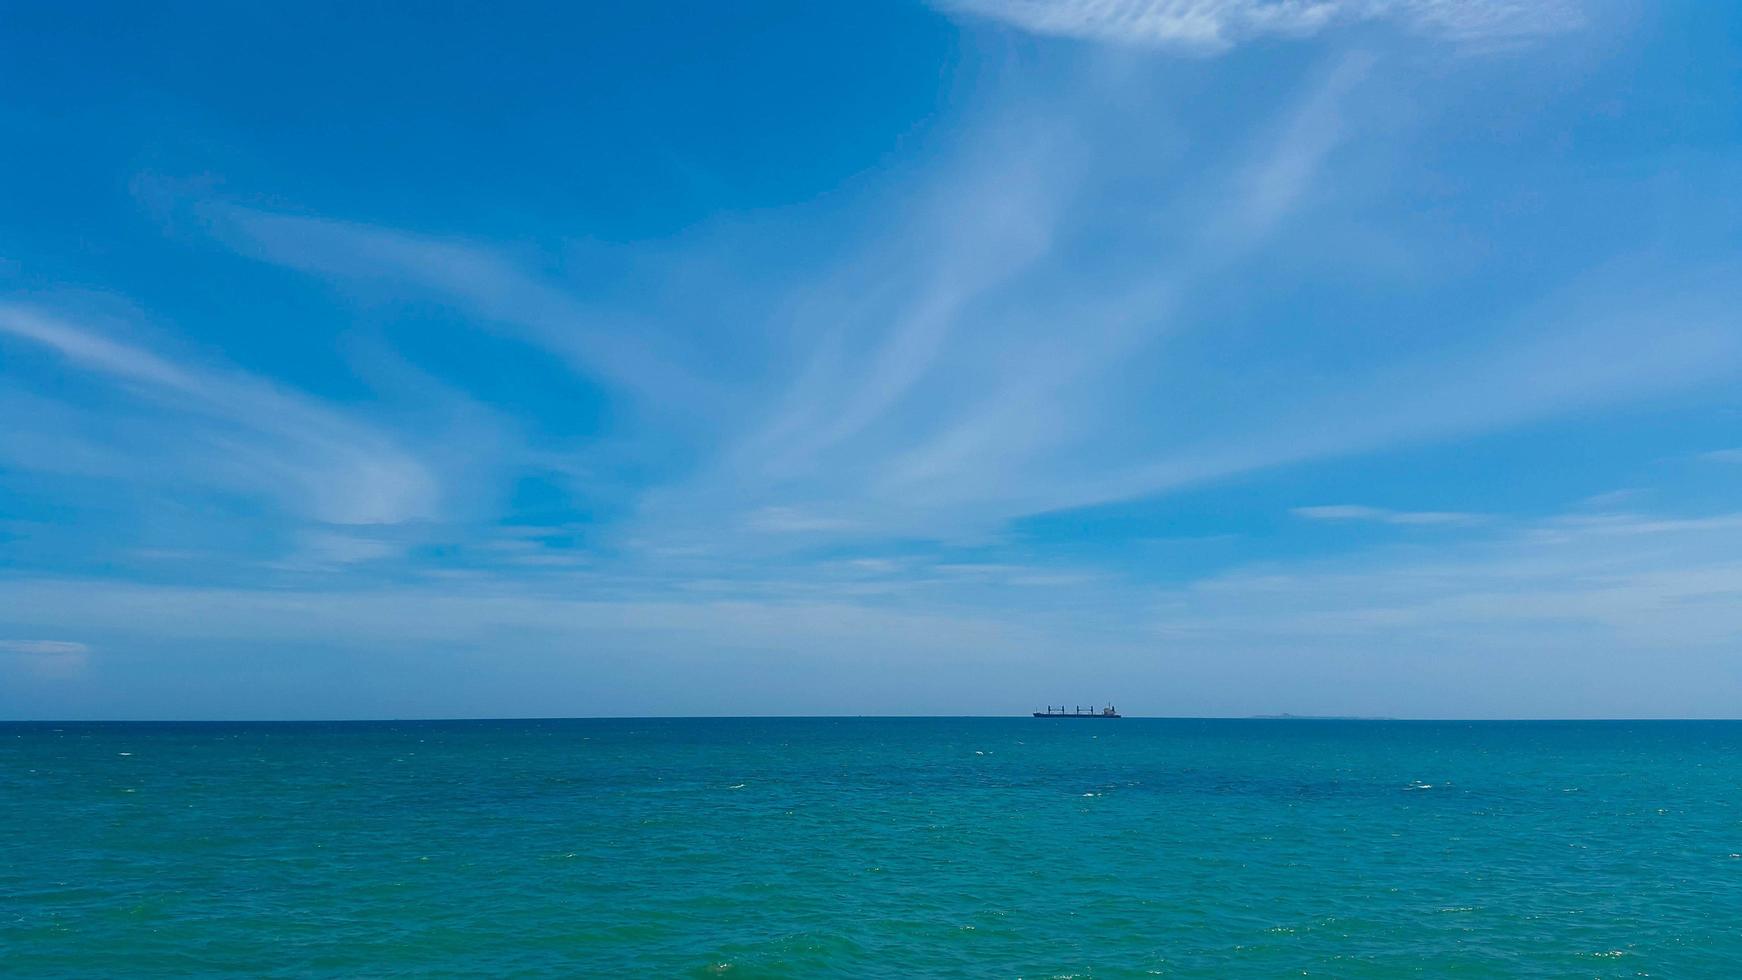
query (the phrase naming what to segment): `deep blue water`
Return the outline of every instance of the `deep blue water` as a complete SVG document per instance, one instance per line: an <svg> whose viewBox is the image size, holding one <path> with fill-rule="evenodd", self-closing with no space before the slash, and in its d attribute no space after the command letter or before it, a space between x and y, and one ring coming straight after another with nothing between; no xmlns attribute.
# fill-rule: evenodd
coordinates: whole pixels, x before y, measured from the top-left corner
<svg viewBox="0 0 1742 980"><path fill-rule="evenodd" d="M204 975L1071 976L1732 976L1742 973L1742 723L1456 723L1184 720L1054 721L1026 719L610 720L305 724L0 724L0 974L24 976Z"/></svg>

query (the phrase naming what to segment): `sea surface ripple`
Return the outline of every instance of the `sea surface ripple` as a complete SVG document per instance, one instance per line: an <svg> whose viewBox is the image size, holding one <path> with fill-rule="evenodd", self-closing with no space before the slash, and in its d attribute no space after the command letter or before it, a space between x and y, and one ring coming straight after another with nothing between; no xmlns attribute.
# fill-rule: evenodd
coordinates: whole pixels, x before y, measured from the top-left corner
<svg viewBox="0 0 1742 980"><path fill-rule="evenodd" d="M1733 976L1742 957L1742 723L1488 723L1018 719L682 719L250 724L0 724L0 974L11 976L838 976L1038 977L1239 976Z"/></svg>

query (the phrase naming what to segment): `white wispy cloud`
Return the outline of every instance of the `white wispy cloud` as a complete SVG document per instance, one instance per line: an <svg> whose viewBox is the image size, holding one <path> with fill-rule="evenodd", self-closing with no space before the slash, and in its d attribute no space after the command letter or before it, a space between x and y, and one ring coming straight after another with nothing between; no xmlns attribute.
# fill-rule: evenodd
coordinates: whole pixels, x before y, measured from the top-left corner
<svg viewBox="0 0 1742 980"><path fill-rule="evenodd" d="M12 640L0 640L0 652L26 656L60 657L67 656L82 656L88 654L90 650L88 645L76 641L54 640Z"/></svg>
<svg viewBox="0 0 1742 980"><path fill-rule="evenodd" d="M1724 262L1670 273L1650 266L1615 265L1569 283L1513 317L1519 328L1502 337L1482 336L1424 357L1388 359L1349 374L1329 390L1303 392L1271 402L1256 424L1160 453L1158 461L1099 481L1100 500L1114 500L1266 468L1494 431L1530 421L1603 408L1714 383L1742 372L1742 321L1736 313L1742 294L1734 263Z"/></svg>
<svg viewBox="0 0 1742 980"><path fill-rule="evenodd" d="M920 206L909 213L905 226L854 255L820 283L802 285L807 333L794 357L802 367L771 408L733 448L731 466L751 467L775 479L816 470L844 445L860 450L887 439L890 422L912 424L912 400L930 398L939 386L960 383L939 373L953 365L984 323L976 308L1001 297L1054 248L1060 214L1070 200L1076 161L1056 148L1070 143L1068 127L1049 115L1014 123L1002 120L988 125L974 145L919 193ZM1022 341L1016 330L1008 330L1008 342Z"/></svg>
<svg viewBox="0 0 1742 980"><path fill-rule="evenodd" d="M558 354L583 373L633 395L656 409L675 401L689 407L714 396L713 380L696 373L681 345L671 343L656 324L633 316L621 309L605 309L582 302L573 293L478 244L360 223L250 209L221 201L205 201L197 209L215 233L243 251L275 263L376 289L400 289L441 296L469 312L480 325L501 327Z"/></svg>
<svg viewBox="0 0 1742 980"><path fill-rule="evenodd" d="M1726 514L1697 518L1667 518L1628 513L1600 513L1596 514L1572 514L1543 524L1534 530L1536 537L1563 540L1578 537L1587 537L1685 535L1702 532L1742 530L1742 514Z"/></svg>
<svg viewBox="0 0 1742 980"><path fill-rule="evenodd" d="M1734 556L1742 538L1742 514L1724 513L1697 517L1626 514L1571 514L1548 518L1434 550L1379 548L1332 559L1249 567L1200 580L1172 598L1181 615L1170 619L1169 628L1298 637L1403 635L1410 630L1452 631L1512 643L1546 642L1544 635L1516 629L1525 623L1556 631L1564 642L1588 642L1592 630L1641 650L1662 649L1664 645L1720 643L1742 633L1742 564Z"/></svg>
<svg viewBox="0 0 1742 980"><path fill-rule="evenodd" d="M555 715L667 712L680 714L852 712L873 705L893 713L943 713L965 710L961 692L973 691L968 710L1008 712L1032 699L1029 679L1011 675L1009 664L1035 664L1068 640L1042 622L968 609L894 607L853 597L764 599L698 589L692 599L666 583L659 598L591 598L499 580L416 587L339 591L119 585L57 580L13 583L0 592L0 623L36 623L76 610L95 635L150 638L185 655L214 655L246 643L250 649L297 653L286 658L285 671L323 670L339 657L358 690L335 692L312 712L433 716L544 712ZM190 709L231 718L283 712L282 702L255 699L247 685L228 687L221 702L194 700ZM388 666L429 663L418 674L452 669L454 652L477 665L482 683L422 684ZM181 674L133 678L132 693L190 704ZM1093 657L1079 649L1072 682L1080 684ZM234 658L218 655L211 669L227 679ZM0 685L0 708L23 713L7 689Z"/></svg>
<svg viewBox="0 0 1742 980"><path fill-rule="evenodd" d="M188 365L118 340L54 312L20 304L0 304L0 335L52 349L71 366L105 380L160 415L134 417L133 424L149 435L144 443L88 451L87 469L114 465L144 479L182 479L190 483L243 490L280 501L288 511L317 520L341 524L388 523L434 517L439 511L441 490L436 476L418 459L381 432L307 396L238 370ZM16 419L12 437L0 438L0 448L21 464L54 471L56 446L64 439L78 444L78 429L31 430L27 419ZM115 433L123 427L113 421L81 428ZM155 456L174 473L139 464Z"/></svg>
<svg viewBox="0 0 1742 980"><path fill-rule="evenodd" d="M781 533L827 532L849 530L857 526L852 520L809 512L798 508L781 506L770 506L756 511L747 518L747 525L754 530Z"/></svg>
<svg viewBox="0 0 1742 980"><path fill-rule="evenodd" d="M322 568L370 562L398 556L405 550L399 543L331 529L305 531L298 538L296 552L286 561L293 567Z"/></svg>
<svg viewBox="0 0 1742 980"><path fill-rule="evenodd" d="M555 581L541 588L511 575L344 590L218 588L16 579L0 592L0 620L16 630L43 629L76 614L93 637L145 635L183 650L216 651L247 641L347 658L368 650L352 669L369 678L377 713L405 705L399 657L459 648L497 659L504 635L552 699L537 704L575 712L601 709L574 692L599 688L631 692L641 710L822 710L945 710L999 711L1020 708L1037 684L1103 682L1156 712L1361 711L1433 716L1731 714L1742 684L1729 665L1742 624L1742 515L1570 514L1487 530L1434 550L1392 545L1340 556L1252 564L1165 587L996 562L841 564L789 582L700 579L685 584L608 575ZM70 641L14 641L0 648L56 658L81 652ZM1604 669L1586 676L1566 667L1599 656ZM1032 598L1012 605L1011 586L1034 586Z"/></svg>
<svg viewBox="0 0 1742 980"><path fill-rule="evenodd" d="M1742 463L1742 448L1729 448L1704 452L1699 455L1700 459L1713 462L1728 463Z"/></svg>
<svg viewBox="0 0 1742 980"><path fill-rule="evenodd" d="M91 647L83 642L63 640L27 639L0 639L0 653L35 677L52 680L62 680L75 677L84 671L88 664Z"/></svg>
<svg viewBox="0 0 1742 980"><path fill-rule="evenodd" d="M1742 687L1731 665L1742 615L1742 515L1728 513L1693 517L1569 514L1433 548L1389 546L1331 558L1250 565L1159 594L1151 619L1161 643L1193 651L1193 665L1180 668L1180 683L1217 683L1208 676L1261 665L1276 684L1297 689L1298 703L1326 713L1356 706L1345 699L1352 671L1388 702L1415 713L1463 716L1731 716Z"/></svg>
<svg viewBox="0 0 1742 980"><path fill-rule="evenodd" d="M1358 505L1319 505L1293 508L1291 513L1304 518L1320 521L1361 521L1400 525L1467 525L1481 523L1489 519L1487 515L1458 512L1430 511L1401 511Z"/></svg>
<svg viewBox="0 0 1742 980"><path fill-rule="evenodd" d="M780 550L823 538L983 536L1026 514L1113 502L1264 469L1466 436L1643 399L1737 375L1742 334L1733 312L1742 301L1732 263L1664 269L1624 258L1551 288L1503 321L1458 327L1424 345L1379 343L1329 381L1268 362L1262 340L1212 374L1172 356L1165 341L1212 329L1192 311L1243 275L1268 275L1269 248L1318 214L1311 205L1331 184L1347 207L1364 189L1339 180L1333 156L1372 148L1359 126L1375 60L1336 57L1219 166L1178 183L1160 179L1143 197L1090 207L1081 198L1129 153L1155 152L1137 126L1087 140L1070 114L1033 111L988 114L951 164L917 188L901 187L903 221L879 224L835 266L771 282L773 318L716 323L706 301L652 336L620 329L638 313L600 314L491 249L346 222L207 205L219 234L251 254L343 283L377 283L455 303L475 316L513 324L639 399L664 402L684 421L632 414L612 437L634 445L680 445L694 454L672 478L639 486L636 514L623 533L655 553L676 547ZM726 401L694 392L739 388L745 365L614 353L609 344L678 352L712 332L731 332L784 367ZM1219 204L1193 227L1161 237L1133 220L1207 199ZM1081 261L1089 242L1116 233L1141 260L1102 268ZM722 232L712 260L730 269L738 251ZM714 435L698 441L683 433L699 419ZM1287 324L1255 326L1261 337L1287 336ZM750 266L732 280L759 283L769 278ZM675 374L648 365L686 364Z"/></svg>
<svg viewBox="0 0 1742 980"><path fill-rule="evenodd" d="M661 524L738 500L753 510L803 500L831 500L845 531L975 534L1019 514L1101 501L1110 482L1122 482L1133 448L1105 438L1155 409L1142 394L1107 385L1149 347L1181 329L1180 307L1198 288L1251 256L1310 199L1325 161L1347 133L1341 110L1372 67L1371 59L1357 56L1336 59L1251 140L1236 162L1201 187L1179 188L1178 194L1228 202L1179 248L1157 247L1155 259L1058 290L1060 276L1078 280L1073 258L1102 227L1130 217L1070 206L1111 161L1051 148L1084 145L1077 121L1048 111L987 119L969 149L916 197L926 204L872 248L848 256L849 269L804 288L809 315L795 361L804 366L761 417L752 409L715 468L704 468L691 483L650 495L650 511ZM1173 200L1166 194L1132 209L1160 211Z"/></svg>
<svg viewBox="0 0 1742 980"><path fill-rule="evenodd" d="M1721 262L1674 271L1622 257L1579 278L1548 283L1533 303L1426 335L1364 324L1373 340L1329 378L1274 354L1301 346L1288 319L1240 324L1250 340L1223 362L1204 364L1223 296L1297 250L1317 250L1331 204L1345 213L1384 203L1384 186L1347 176L1404 151L1370 128L1372 102L1389 87L1384 59L1337 52L1304 72L1281 98L1184 171L1145 104L1127 112L1113 96L1131 80L1071 75L1063 92L988 106L969 119L958 145L922 175L864 192L863 209L896 216L851 227L854 238L823 257L768 256L785 227L778 216L745 231L726 224L683 245L649 245L646 266L703 264L723 270L714 281L757 297L724 316L718 296L660 292L645 310L622 296L610 309L582 299L551 258L510 242L485 243L321 217L271 213L210 199L194 205L215 235L244 253L358 291L450 305L472 325L521 337L604 383L616 403L661 408L615 412L600 441L667 453L682 464L624 479L627 516L611 532L648 557L686 549L771 556L818 544L905 536L962 542L994 536L1021 516L1125 500L1262 470L1500 431L1517 424L1615 407L1734 376L1742 346L1735 269ZM1453 23L1457 13L1425 1L1378 12L1345 4L1157 9L1144 15L1300 22L1385 15ZM538 446L545 468L610 481L595 444ZM1493 2L1458 23L1513 22L1528 12ZM741 341L738 356L699 356L726 335ZM1105 101L1109 120L1093 123L1076 107ZM1097 196L1111 182L1122 188L1116 200Z"/></svg>
<svg viewBox="0 0 1742 980"><path fill-rule="evenodd" d="M1369 54L1357 53L1343 56L1288 114L1283 130L1266 151L1259 154L1244 168L1233 209L1207 238L1233 237L1248 245L1272 229L1319 183L1326 159L1348 134L1342 111L1351 91L1369 75L1376 60Z"/></svg>
<svg viewBox="0 0 1742 980"><path fill-rule="evenodd" d="M1032 33L1206 53L1222 52L1244 41L1267 37L1306 37L1335 26L1370 21L1390 21L1419 32L1465 43L1509 42L1572 30L1584 23L1580 7L1569 0L934 0L940 8L1003 22Z"/></svg>

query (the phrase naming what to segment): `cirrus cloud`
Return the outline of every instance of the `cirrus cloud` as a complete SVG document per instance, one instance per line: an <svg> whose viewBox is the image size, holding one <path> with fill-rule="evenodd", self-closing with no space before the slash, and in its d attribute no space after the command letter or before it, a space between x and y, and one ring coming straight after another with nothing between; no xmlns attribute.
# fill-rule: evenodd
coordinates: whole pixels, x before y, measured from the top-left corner
<svg viewBox="0 0 1742 980"><path fill-rule="evenodd" d="M22 639L0 639L0 655L9 655L5 658L18 664L27 672L42 678L63 678L81 673L87 664L90 647L85 643L66 640Z"/></svg>
<svg viewBox="0 0 1742 980"><path fill-rule="evenodd" d="M1399 511L1361 505L1323 505L1293 508L1292 512L1295 516L1318 521L1366 521L1397 525L1468 525L1482 522L1486 519L1484 515L1460 512L1428 511Z"/></svg>
<svg viewBox="0 0 1742 980"><path fill-rule="evenodd" d="M1584 22L1577 5L1561 0L1173 0L937 0L943 9L999 21L1036 34L1208 53L1222 52L1244 41L1268 36L1305 37L1334 26L1369 21L1391 21L1411 30L1463 44L1486 45L1513 42L1574 29Z"/></svg>

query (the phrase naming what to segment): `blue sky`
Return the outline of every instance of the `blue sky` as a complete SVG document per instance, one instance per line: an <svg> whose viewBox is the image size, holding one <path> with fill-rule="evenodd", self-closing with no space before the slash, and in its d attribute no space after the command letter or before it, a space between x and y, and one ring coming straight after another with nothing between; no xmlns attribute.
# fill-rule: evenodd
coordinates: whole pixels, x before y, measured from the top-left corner
<svg viewBox="0 0 1742 980"><path fill-rule="evenodd" d="M1432 717L1735 716L1742 683L1742 6L1550 0L958 0L927 3L388 7L329 4L6 5L0 25L0 717L231 718L790 713L1001 713L1115 698L1131 714L1323 713Z"/></svg>

